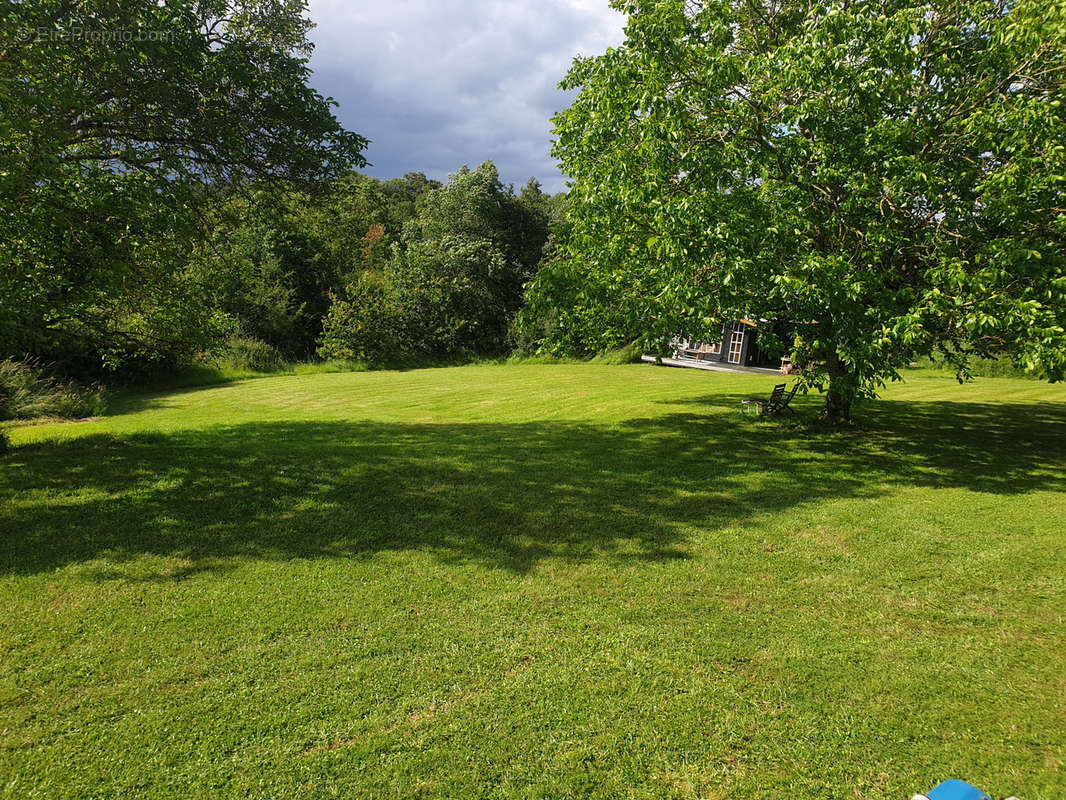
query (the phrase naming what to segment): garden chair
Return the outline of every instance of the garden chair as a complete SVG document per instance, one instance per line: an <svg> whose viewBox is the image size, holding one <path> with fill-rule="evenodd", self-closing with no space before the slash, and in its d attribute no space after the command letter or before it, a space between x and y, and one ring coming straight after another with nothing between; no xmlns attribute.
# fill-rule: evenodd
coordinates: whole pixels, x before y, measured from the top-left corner
<svg viewBox="0 0 1066 800"><path fill-rule="evenodd" d="M799 385L797 381L793 386L790 392L786 394L782 392L775 402L772 395L762 413L773 414L778 414L786 412L790 415L794 415L795 411L789 406L796 393Z"/></svg>
<svg viewBox="0 0 1066 800"><path fill-rule="evenodd" d="M785 412L795 414L794 410L789 405L798 388L798 383L793 386L791 393L785 394L786 384L775 385L768 399L756 398L745 398L741 400L742 409L745 413L750 409L755 409L756 414L777 414Z"/></svg>

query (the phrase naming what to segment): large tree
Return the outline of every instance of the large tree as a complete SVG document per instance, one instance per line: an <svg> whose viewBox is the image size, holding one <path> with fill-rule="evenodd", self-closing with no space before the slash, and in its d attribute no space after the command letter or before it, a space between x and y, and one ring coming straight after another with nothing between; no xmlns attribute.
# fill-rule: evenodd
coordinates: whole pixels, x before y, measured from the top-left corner
<svg viewBox="0 0 1066 800"><path fill-rule="evenodd" d="M610 336L637 338L648 347L663 347L670 335L710 336L724 318L763 318L783 323L793 331L780 345L803 367L803 382L826 391L825 417L849 419L854 398L872 395L908 361L939 349L963 371L973 355L1007 355L1057 381L1066 371L1066 202L1066 112L1063 90L1066 67L1066 7L1061 0L950 0L921 3L910 0L615 0L613 6L630 14L625 44L599 57L576 61L563 87L580 90L571 108L556 117L556 153L575 182L570 193L572 233L568 263L544 274L544 281L563 274L579 307L571 319L601 319Z"/></svg>
<svg viewBox="0 0 1066 800"><path fill-rule="evenodd" d="M123 338L165 336L166 329L208 328L187 315L202 309L195 288L182 283L181 267L192 236L202 235L203 206L223 185L312 182L364 163L361 153L367 141L339 126L328 100L308 86L309 23L301 0L24 0L0 10L0 341L1 356L75 345L78 339L108 340L111 351L124 349ZM193 298L184 304L171 301L181 296Z"/></svg>
<svg viewBox="0 0 1066 800"><path fill-rule="evenodd" d="M523 302L523 286L535 274L548 240L549 213L540 206L546 202L533 179L518 198L511 187L501 184L496 166L489 160L473 170L463 166L444 186L426 187L418 193L413 217L404 224L401 240L395 244L388 262L380 270L368 261L364 273L355 277L346 292L338 293L324 323L323 340L319 353L327 357L359 358L375 362L414 357L468 357L474 355L498 355L507 349L510 324Z"/></svg>

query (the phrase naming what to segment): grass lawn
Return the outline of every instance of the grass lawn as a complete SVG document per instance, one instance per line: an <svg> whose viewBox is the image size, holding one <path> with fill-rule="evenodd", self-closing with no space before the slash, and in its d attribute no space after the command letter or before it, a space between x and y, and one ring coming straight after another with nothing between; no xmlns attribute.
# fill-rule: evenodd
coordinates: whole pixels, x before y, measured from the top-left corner
<svg viewBox="0 0 1066 800"><path fill-rule="evenodd" d="M962 777L994 794L1042 800L1066 797L1066 388L1027 381L988 378L962 388L943 375L918 372L861 411L862 430L826 433L740 415L739 397L768 392L774 378L638 366L509 365L411 371L286 376L119 400L113 414L96 422L16 428L13 449L0 463L0 797L319 798L336 797L907 798L947 777ZM795 401L809 415L819 404L812 396Z"/></svg>

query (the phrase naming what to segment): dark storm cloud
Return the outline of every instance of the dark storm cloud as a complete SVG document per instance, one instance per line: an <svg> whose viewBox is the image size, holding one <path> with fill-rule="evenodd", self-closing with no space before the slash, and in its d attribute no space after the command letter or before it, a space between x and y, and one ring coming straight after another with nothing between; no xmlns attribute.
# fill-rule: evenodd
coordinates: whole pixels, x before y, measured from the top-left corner
<svg viewBox="0 0 1066 800"><path fill-rule="evenodd" d="M562 189L562 178L550 153L550 116L568 105L571 97L555 88L576 55L594 55L621 41L622 16L607 8L606 0L417 0L376 4L338 0L312 0L309 12L318 26L311 34L317 48L312 63L315 88L339 101L338 116L347 127L373 140L366 157L375 165L367 172L386 178L417 170L441 179L465 163L474 166L487 158L497 163L503 180L520 184L534 175L551 191Z"/></svg>

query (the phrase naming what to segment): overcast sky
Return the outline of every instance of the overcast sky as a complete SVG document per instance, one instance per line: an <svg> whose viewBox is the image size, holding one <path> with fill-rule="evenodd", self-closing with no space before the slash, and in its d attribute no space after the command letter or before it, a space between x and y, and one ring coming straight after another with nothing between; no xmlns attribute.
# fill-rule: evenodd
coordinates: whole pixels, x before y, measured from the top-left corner
<svg viewBox="0 0 1066 800"><path fill-rule="evenodd" d="M555 88L576 55L597 55L622 41L623 16L607 8L607 0L349 0L310 0L310 16L317 25L310 35L316 46L311 63L315 88L338 101L337 115L344 125L373 141L365 155L374 165L365 172L385 179L416 170L441 180L464 164L474 167L486 159L496 162L503 180L520 186L533 175L551 192L563 189L563 179L550 153L550 116L569 105L569 95Z"/></svg>

